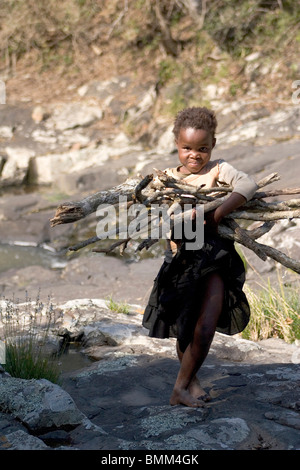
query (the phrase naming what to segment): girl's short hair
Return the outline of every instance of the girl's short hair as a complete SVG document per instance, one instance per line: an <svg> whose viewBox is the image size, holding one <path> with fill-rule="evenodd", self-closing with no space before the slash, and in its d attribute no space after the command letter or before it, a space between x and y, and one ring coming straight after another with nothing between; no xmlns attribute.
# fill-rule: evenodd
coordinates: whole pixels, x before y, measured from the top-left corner
<svg viewBox="0 0 300 470"><path fill-rule="evenodd" d="M176 139L178 138L181 128L187 128L202 129L211 132L213 137L214 137L217 125L217 120L214 112L205 107L192 107L184 109L178 113L175 119L173 130Z"/></svg>

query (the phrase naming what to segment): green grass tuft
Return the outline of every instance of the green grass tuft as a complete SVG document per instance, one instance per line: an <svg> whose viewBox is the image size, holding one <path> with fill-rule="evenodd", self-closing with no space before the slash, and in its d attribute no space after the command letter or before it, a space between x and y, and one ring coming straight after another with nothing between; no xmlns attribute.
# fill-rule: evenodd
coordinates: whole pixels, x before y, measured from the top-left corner
<svg viewBox="0 0 300 470"><path fill-rule="evenodd" d="M251 308L251 318L247 328L242 332L242 338L256 341L273 337L282 338L286 343L291 343L296 340L300 340L300 310L299 283L296 285L285 285L282 280L278 277L278 282L276 286L271 285L270 280L264 285L260 285L260 291L256 292L246 285L245 291Z"/></svg>
<svg viewBox="0 0 300 470"><path fill-rule="evenodd" d="M50 301L45 306L40 300L38 295L36 301L32 303L26 295L26 302L22 305L11 300L5 300L1 302L0 309L0 319L2 327L5 346L5 362L2 367L12 376L27 379L37 379L44 378L54 383L59 383L60 371L58 359L54 357L47 349L49 341L50 328L55 321L53 307Z"/></svg>
<svg viewBox="0 0 300 470"><path fill-rule="evenodd" d="M112 297L108 297L110 298L107 301L107 305L110 310L115 312L118 313L130 314L130 309L128 305L124 302L117 302L112 299Z"/></svg>

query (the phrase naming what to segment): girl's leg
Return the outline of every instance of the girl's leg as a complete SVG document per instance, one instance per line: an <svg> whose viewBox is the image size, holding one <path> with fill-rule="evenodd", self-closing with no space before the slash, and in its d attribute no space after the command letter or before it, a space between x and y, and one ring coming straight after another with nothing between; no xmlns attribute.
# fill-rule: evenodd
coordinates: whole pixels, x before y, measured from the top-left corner
<svg viewBox="0 0 300 470"><path fill-rule="evenodd" d="M221 276L217 273L211 273L206 280L205 293L194 332L193 337L191 342L182 355L181 360L181 365L174 387L170 402L171 405L182 404L193 407L203 406L203 401L194 397L190 392L190 388L195 380L196 374L207 356L209 349L215 333L217 322L222 310L224 295L224 284Z"/></svg>
<svg viewBox="0 0 300 470"><path fill-rule="evenodd" d="M191 381L188 389L190 393L194 398L198 398L204 401L209 401L210 399L206 393L201 386L199 381L196 375L191 379ZM184 353L180 350L179 341L177 341L176 346L178 358L181 364L182 358Z"/></svg>
<svg viewBox="0 0 300 470"><path fill-rule="evenodd" d="M194 398L198 398L204 401L210 401L210 398L201 386L197 376L195 374L191 381L188 389L190 393ZM180 350L179 341L177 341L176 346L177 355L180 363L181 363L183 355L183 352Z"/></svg>

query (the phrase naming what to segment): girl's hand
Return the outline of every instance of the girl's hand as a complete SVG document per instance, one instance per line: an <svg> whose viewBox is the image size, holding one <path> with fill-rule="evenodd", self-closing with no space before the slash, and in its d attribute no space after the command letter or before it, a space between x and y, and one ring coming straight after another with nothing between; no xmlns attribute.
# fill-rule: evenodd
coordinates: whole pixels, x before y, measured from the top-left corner
<svg viewBox="0 0 300 470"><path fill-rule="evenodd" d="M243 205L246 201L245 197L238 193L232 192L229 198L214 210L206 213L205 216L205 223L208 229L213 230L215 234L218 230L218 226L222 220L222 219L235 210Z"/></svg>
<svg viewBox="0 0 300 470"><path fill-rule="evenodd" d="M218 229L218 226L221 221L223 217L222 216L218 210L219 208L215 209L215 210L208 212L204 215L204 225L205 223L207 229L211 232L217 233ZM191 219L194 220L196 217L197 213L197 209L193 207Z"/></svg>
<svg viewBox="0 0 300 470"><path fill-rule="evenodd" d="M204 223L206 227L206 228L209 232L216 233L218 232L218 226L222 219L222 217L218 212L216 208L215 210L208 212L205 214L205 218Z"/></svg>

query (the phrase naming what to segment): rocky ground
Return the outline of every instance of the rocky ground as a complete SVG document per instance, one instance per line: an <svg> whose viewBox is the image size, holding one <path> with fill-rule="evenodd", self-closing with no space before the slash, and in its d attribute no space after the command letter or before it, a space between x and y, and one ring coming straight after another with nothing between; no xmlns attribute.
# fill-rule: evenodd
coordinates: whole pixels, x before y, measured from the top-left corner
<svg viewBox="0 0 300 470"><path fill-rule="evenodd" d="M153 172L153 167L162 169L177 162L169 121L151 123L151 112L156 92L148 83L138 89L125 77L114 81L87 84L79 89L77 102L52 104L48 106L8 105L0 123L1 186L0 211L1 260L0 293L8 299L25 299L25 290L33 300L39 290L44 301L50 294L56 307L65 311L68 330L84 328L86 338L91 330L98 341L83 344L87 362L75 363L82 354L70 352L59 389L43 382L24 384L2 374L0 398L0 446L4 449L41 449L168 450L236 449L299 450L299 347L275 339L257 343L216 335L210 355L201 372L202 382L212 399L205 407L195 410L182 407L170 407L168 401L178 369L173 340L150 340L141 326L141 312L147 300L153 280L162 261L163 246L137 257L132 246L124 257L92 253L90 249L71 255L65 249L75 242L95 234L95 215L77 224L50 228L49 221L59 203L66 200L77 200L93 192L110 188L138 172L145 174ZM215 102L220 124L215 158L221 157L259 179L275 171L281 175L281 180L271 186L276 188L295 187L299 184L300 107L292 105L272 113L261 105L250 106L249 102L227 103ZM278 224L265 238L265 242L298 258L300 234L297 220ZM119 117L124 111L123 97L126 90L135 95L135 105L125 109L133 124L140 122L140 137L133 140L117 126L109 126L105 113L108 102L112 115ZM277 279L276 264L270 261L262 262L254 254L244 250L249 263L247 283L255 284L258 277ZM110 296L117 301L135 305L129 315L111 313L102 302ZM25 402L32 394L42 399L25 407ZM280 275L293 280L295 276L283 269Z"/></svg>
<svg viewBox="0 0 300 470"><path fill-rule="evenodd" d="M62 313L59 327L74 337L81 336L81 352L70 351L62 359L62 375L59 387L45 380L22 380L0 375L0 449L22 449L49 450L53 449L118 451L139 450L155 451L178 450L190 451L209 450L299 450L299 433L300 429L299 410L299 346L289 345L280 340L270 339L256 343L238 338L216 334L209 356L199 375L203 386L212 399L202 408L194 409L180 406L170 407L169 399L178 369L178 362L175 356L175 339L161 340L148 338L146 330L141 327L141 316L134 305L128 314L112 312L107 307L104 301L87 299L67 302L57 307ZM85 358L78 359L79 354Z"/></svg>
<svg viewBox="0 0 300 470"><path fill-rule="evenodd" d="M180 406L170 407L169 398L178 369L174 340L157 340L148 338L147 331L141 327L142 306L133 305L129 314L111 312L106 306L106 301L92 297L97 292L111 289L111 281L104 282L99 273L93 287L86 285L89 269L87 264L81 265L77 259L78 272L73 276L87 279L81 286L62 283L60 290L53 286L56 298L75 298L56 306L57 310L64 312L63 322L59 331L82 340L78 348L71 349L61 358L62 378L58 389L49 390L37 381L11 384L11 378L2 377L0 400L0 429L2 449L53 449L114 450L120 452L128 450L150 450L154 451L175 450L299 450L300 423L299 416L299 346L276 339L263 341L258 343L216 334L209 356L201 371L200 377L205 390L211 395L211 401L199 409L188 409ZM135 271L120 271L120 260L115 259L117 265L108 261L106 273L112 270L119 297L140 299L145 296L150 283L150 270L145 274L142 267L151 265L154 276L158 259L133 264ZM31 286L42 283L42 272L46 283L47 271L39 267L28 267L20 272L31 272ZM116 272L125 276L130 285L127 290L122 277L116 281ZM27 404L30 396L35 396L34 402ZM90 293L90 298L78 298ZM137 293L136 278L140 280ZM89 266L96 264L91 258Z"/></svg>

